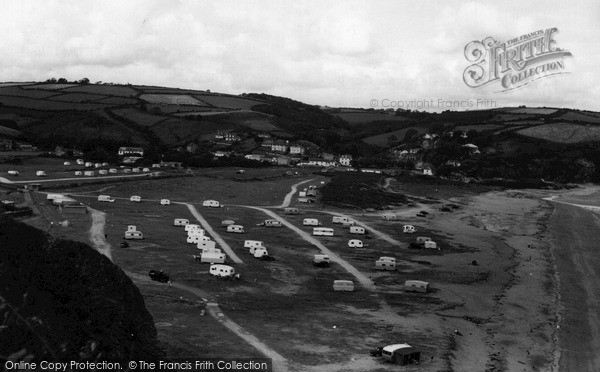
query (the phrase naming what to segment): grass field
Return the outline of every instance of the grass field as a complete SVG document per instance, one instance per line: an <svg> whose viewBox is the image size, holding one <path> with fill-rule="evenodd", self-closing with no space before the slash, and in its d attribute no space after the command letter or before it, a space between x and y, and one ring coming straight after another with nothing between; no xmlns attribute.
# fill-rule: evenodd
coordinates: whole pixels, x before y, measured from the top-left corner
<svg viewBox="0 0 600 372"><path fill-rule="evenodd" d="M553 113L557 111L557 109L543 108L518 108L514 109L506 109L506 110L511 112L512 113L523 114L544 115L548 115Z"/></svg>
<svg viewBox="0 0 600 372"><path fill-rule="evenodd" d="M37 110L57 111L72 110L80 110L87 111L101 109L108 107L108 105L89 103L82 103L64 102L34 99L32 98L20 97L0 96L0 103L6 106Z"/></svg>
<svg viewBox="0 0 600 372"><path fill-rule="evenodd" d="M140 125L147 126L151 126L157 123L166 119L164 116L154 115L138 109L127 108L125 109L114 109L111 111L117 115L132 121Z"/></svg>
<svg viewBox="0 0 600 372"><path fill-rule="evenodd" d="M600 117L586 114L582 113L573 112L569 112L561 116L560 115L560 120L569 121L585 122L586 123L599 124L600 122Z"/></svg>
<svg viewBox="0 0 600 372"><path fill-rule="evenodd" d="M150 103L161 104L169 104L186 105L190 105L205 106L205 104L197 99L189 95L181 94L142 94L139 98Z"/></svg>
<svg viewBox="0 0 600 372"><path fill-rule="evenodd" d="M126 86L122 86L102 85L88 84L90 85L80 85L68 88L63 89L64 92L76 92L97 94L110 96L131 97L135 96L138 92L130 87Z"/></svg>
<svg viewBox="0 0 600 372"><path fill-rule="evenodd" d="M201 121L190 120L182 118L170 118L153 125L151 128L153 132L160 136L164 143L173 144L184 144L192 140L198 139L207 140L213 139L215 134L219 131L225 131L238 127L234 124L217 123L205 120Z"/></svg>
<svg viewBox="0 0 600 372"><path fill-rule="evenodd" d="M600 140L600 127L566 123L555 123L551 124L545 124L527 128L518 131L517 133L523 135L559 143L579 143L596 141Z"/></svg>
<svg viewBox="0 0 600 372"><path fill-rule="evenodd" d="M23 89L33 89L52 90L59 90L76 86L80 86L77 84L31 84L33 85L29 85L23 86Z"/></svg>
<svg viewBox="0 0 600 372"><path fill-rule="evenodd" d="M464 131L466 132L470 130L474 130L479 132L484 131L491 130L495 130L503 127L502 125L490 124L483 124L479 125L464 125L458 126L453 129L457 130Z"/></svg>
<svg viewBox="0 0 600 372"><path fill-rule="evenodd" d="M396 138L391 142L401 140L403 140L407 131L413 129L417 131L421 136L427 132L427 128L420 126L412 126L405 128L401 129L391 132L381 134L365 138L362 140L366 143L373 145L384 147L388 146L390 143L389 136L394 136L391 138Z"/></svg>
<svg viewBox="0 0 600 372"><path fill-rule="evenodd" d="M42 99L60 94L61 93L50 91L39 90L35 90L29 89L30 90L23 89L18 86L8 86L4 87L0 87L0 95L12 96L25 97L31 98Z"/></svg>
<svg viewBox="0 0 600 372"><path fill-rule="evenodd" d="M376 121L395 121L399 122L407 120L402 117L380 113L370 113L366 112L356 113L339 113L333 114L339 117L351 124L359 124L368 123Z"/></svg>
<svg viewBox="0 0 600 372"><path fill-rule="evenodd" d="M101 99L106 98L106 96L97 94L83 93L68 93L64 94L57 95L52 97L51 100L67 102L77 102L75 103L83 102L87 102L96 101Z"/></svg>
<svg viewBox="0 0 600 372"><path fill-rule="evenodd" d="M265 102L256 100L252 100L233 96L209 95L195 95L196 98L212 106L220 108L236 109L241 110L250 110L254 106L260 104L265 104Z"/></svg>
<svg viewBox="0 0 600 372"><path fill-rule="evenodd" d="M99 99L95 102L99 103L111 105L133 105L139 103L136 99L124 97L108 97L106 98Z"/></svg>

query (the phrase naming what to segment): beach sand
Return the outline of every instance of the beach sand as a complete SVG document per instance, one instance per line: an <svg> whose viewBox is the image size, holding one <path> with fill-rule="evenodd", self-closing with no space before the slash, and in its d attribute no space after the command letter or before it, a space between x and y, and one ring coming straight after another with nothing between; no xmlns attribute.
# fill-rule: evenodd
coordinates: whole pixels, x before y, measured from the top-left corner
<svg viewBox="0 0 600 372"><path fill-rule="evenodd" d="M477 260L479 270L487 276L487 280L474 283L437 284L439 297L450 305L438 314L442 319L445 334L452 334L459 329L460 335L453 334L455 347L450 362L451 370L459 371L600 371L598 336L600 329L598 322L600 287L600 252L593 244L593 240L600 227L600 217L585 209L542 199L551 195L568 198L568 193L525 191L492 192L473 197L454 199L464 207L453 213L439 214L431 220L428 227L444 237L450 244L474 248L475 252L451 254L426 259L458 276L474 270L470 263ZM571 197L580 203L597 196L593 190L579 189Z"/></svg>

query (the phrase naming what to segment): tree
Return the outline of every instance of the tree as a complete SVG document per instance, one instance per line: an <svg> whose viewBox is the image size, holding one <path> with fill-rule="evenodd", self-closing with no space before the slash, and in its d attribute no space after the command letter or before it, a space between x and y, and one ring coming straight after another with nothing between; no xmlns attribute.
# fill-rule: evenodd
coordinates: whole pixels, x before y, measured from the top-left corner
<svg viewBox="0 0 600 372"><path fill-rule="evenodd" d="M68 83L67 79L65 78L59 78L57 81L57 83L61 84L65 84Z"/></svg>
<svg viewBox="0 0 600 372"><path fill-rule="evenodd" d="M79 79L78 83L84 85L85 85L89 84L90 80L88 78L84 78L80 80Z"/></svg>

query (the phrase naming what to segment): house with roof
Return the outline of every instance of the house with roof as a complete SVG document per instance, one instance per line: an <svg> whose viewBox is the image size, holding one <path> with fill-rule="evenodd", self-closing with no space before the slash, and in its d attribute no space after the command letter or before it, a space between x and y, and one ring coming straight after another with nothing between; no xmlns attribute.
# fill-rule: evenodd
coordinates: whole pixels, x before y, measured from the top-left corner
<svg viewBox="0 0 600 372"><path fill-rule="evenodd" d="M235 133L227 133L224 138L226 142L232 143L239 142L243 139L237 134Z"/></svg>
<svg viewBox="0 0 600 372"><path fill-rule="evenodd" d="M276 152L287 153L289 149L288 141L278 140L276 141L274 141L271 147L271 151Z"/></svg>
<svg viewBox="0 0 600 372"><path fill-rule="evenodd" d="M265 155L261 154L248 154L243 157L250 160L261 161L265 161Z"/></svg>
<svg viewBox="0 0 600 372"><path fill-rule="evenodd" d="M0 139L0 151L8 151L12 150L13 146L13 144L12 140L4 139Z"/></svg>
<svg viewBox="0 0 600 372"><path fill-rule="evenodd" d="M305 147L301 145L296 144L294 145L290 145L289 149L289 153L295 155L302 155L305 153L306 149Z"/></svg>
<svg viewBox="0 0 600 372"><path fill-rule="evenodd" d="M350 167L351 165L352 159L353 159L351 155L348 154L340 155L340 156L338 160L341 165L344 166Z"/></svg>
<svg viewBox="0 0 600 372"><path fill-rule="evenodd" d="M143 148L139 147L119 147L118 150L117 154L120 156L137 155L143 158L144 152Z"/></svg>

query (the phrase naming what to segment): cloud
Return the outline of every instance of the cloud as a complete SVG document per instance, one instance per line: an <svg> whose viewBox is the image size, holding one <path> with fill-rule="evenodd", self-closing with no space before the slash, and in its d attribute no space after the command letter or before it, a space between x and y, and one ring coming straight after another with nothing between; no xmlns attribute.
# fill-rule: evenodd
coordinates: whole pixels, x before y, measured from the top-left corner
<svg viewBox="0 0 600 372"><path fill-rule="evenodd" d="M93 80L206 89L228 93L261 92L284 95L316 104L367 107L370 98L418 99L423 98L464 99L476 97L496 97L501 104L555 105L598 109L600 76L596 66L600 53L596 39L599 29L600 6L591 2L570 4L568 18L562 10L563 4L557 0L526 2L512 0L501 3L450 1L435 0L419 3L381 0L319 1L300 0L292 3L270 0L243 2L227 0L217 2L189 0L169 1L152 0L67 2L58 0L33 1L5 3L0 16L0 55L0 80L43 80L52 76L79 79L85 76ZM541 81L514 92L498 95L487 89L471 89L462 82L462 72L469 65L462 54L468 42L490 36L502 41L536 30L555 26L561 30L556 37L559 45L571 51L574 57L567 61L570 75Z"/></svg>

